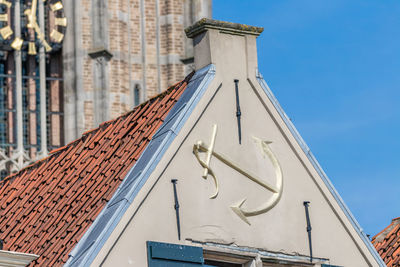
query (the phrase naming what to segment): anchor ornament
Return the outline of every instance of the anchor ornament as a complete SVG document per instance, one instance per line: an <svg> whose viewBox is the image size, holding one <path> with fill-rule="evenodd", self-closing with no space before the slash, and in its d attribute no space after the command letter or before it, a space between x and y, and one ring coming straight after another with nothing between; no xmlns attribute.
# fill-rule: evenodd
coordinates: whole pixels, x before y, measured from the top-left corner
<svg viewBox="0 0 400 267"><path fill-rule="evenodd" d="M268 211L274 207L279 201L281 197L283 189L283 176L281 167L279 162L269 146L273 142L262 140L256 137L253 137L255 144L259 146L261 152L264 158L268 158L271 162L275 171L275 183L272 185L265 182L259 178L232 161L226 156L213 150L214 148L217 131L217 125L214 124L213 127L210 145L208 146L202 141L198 141L193 147L193 151L196 158L204 170L202 177L206 180L209 174L214 180L216 189L214 194L210 196L211 200L217 197L219 190L219 184L214 172L209 166L212 156L216 158L226 165L230 167L252 181L263 187L273 193L269 200L255 209L251 210L242 207L246 200L246 198L232 205L231 208L241 219L250 225L250 223L247 218L248 217L259 215ZM205 161L200 158L200 153L206 153Z"/></svg>

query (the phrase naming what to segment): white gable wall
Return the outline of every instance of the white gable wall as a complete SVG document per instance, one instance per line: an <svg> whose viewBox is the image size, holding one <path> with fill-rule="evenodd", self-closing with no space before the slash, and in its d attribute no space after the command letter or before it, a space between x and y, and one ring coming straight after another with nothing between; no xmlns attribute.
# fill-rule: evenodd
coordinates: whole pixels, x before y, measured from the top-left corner
<svg viewBox="0 0 400 267"><path fill-rule="evenodd" d="M211 63L216 64L216 77L184 126L106 243L92 265L117 266L147 266L146 241L155 241L193 245L192 241L209 242L256 248L268 251L278 251L290 254L309 255L305 213L302 201L310 201L310 211L314 257L330 259L330 264L345 266L379 266L376 262L320 177L301 149L263 90L254 78L257 65L256 58L255 37L224 34L216 30L209 30L200 42L215 42L210 49L214 54L210 57ZM270 147L281 165L283 176L283 193L278 204L266 213L248 218L251 226L238 217L230 207L243 198L247 199L243 207L247 209L255 209L270 199L271 193L214 157L211 158L210 166L219 182L219 194L214 200L208 197L214 193L215 187L210 175L205 181L202 177L203 170L193 153L193 146L199 140L203 140L206 144L210 144L213 124L218 126L214 150L225 155L242 168L256 175L266 182L273 184L275 180L274 168L268 160L263 159L259 148L253 140L253 136L273 142ZM182 240L177 240L176 220L174 206L173 188L170 179L178 179L178 194L180 205ZM242 144L238 145L238 131L237 127L234 79L239 79L242 133Z"/></svg>

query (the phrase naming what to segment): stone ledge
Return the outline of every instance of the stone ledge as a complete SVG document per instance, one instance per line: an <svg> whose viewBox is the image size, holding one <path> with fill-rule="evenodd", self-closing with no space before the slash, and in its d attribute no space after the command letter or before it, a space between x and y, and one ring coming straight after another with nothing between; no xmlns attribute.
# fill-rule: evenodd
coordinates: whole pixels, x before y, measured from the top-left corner
<svg viewBox="0 0 400 267"><path fill-rule="evenodd" d="M188 38L193 38L199 34L209 29L213 29L220 30L221 32L233 34L238 35L252 35L259 36L263 32L264 28L261 27L251 26L243 24L221 21L205 18L203 18L191 26L190 26L184 30Z"/></svg>
<svg viewBox="0 0 400 267"><path fill-rule="evenodd" d="M29 265L32 261L36 260L39 256L37 255L32 254L9 251L0 250L0 266L9 267L24 267Z"/></svg>
<svg viewBox="0 0 400 267"><path fill-rule="evenodd" d="M103 47L98 47L100 48L95 48L90 50L88 53L88 54L92 59L103 58L107 60L108 62L113 56L113 54L107 50L107 49Z"/></svg>

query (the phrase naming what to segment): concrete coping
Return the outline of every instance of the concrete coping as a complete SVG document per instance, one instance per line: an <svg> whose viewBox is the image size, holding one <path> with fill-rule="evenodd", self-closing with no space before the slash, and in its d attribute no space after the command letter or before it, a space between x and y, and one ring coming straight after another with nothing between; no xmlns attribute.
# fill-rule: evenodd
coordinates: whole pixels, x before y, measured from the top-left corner
<svg viewBox="0 0 400 267"><path fill-rule="evenodd" d="M214 29L222 31L220 32L228 33L236 35L250 35L259 36L263 32L264 28L262 27L251 26L243 24L221 21L205 18L203 18L191 26L190 26L184 30L188 38L193 38L203 32L209 29Z"/></svg>
<svg viewBox="0 0 400 267"><path fill-rule="evenodd" d="M0 250L0 266L13 267L24 267L29 265L32 261L36 260L39 256L34 254L16 252L12 251L8 251Z"/></svg>

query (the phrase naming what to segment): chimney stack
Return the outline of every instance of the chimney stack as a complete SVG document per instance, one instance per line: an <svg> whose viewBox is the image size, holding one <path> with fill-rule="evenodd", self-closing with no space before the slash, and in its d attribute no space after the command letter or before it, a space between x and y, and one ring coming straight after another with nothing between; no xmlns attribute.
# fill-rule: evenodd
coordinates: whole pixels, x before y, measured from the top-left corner
<svg viewBox="0 0 400 267"><path fill-rule="evenodd" d="M215 64L217 72L220 70L229 70L233 75L247 73L247 77L254 77L257 67L257 52L256 39L262 32L264 28L240 24L221 21L203 18L185 30L187 37L193 38L194 54L194 58L195 70L198 70L210 64Z"/></svg>

